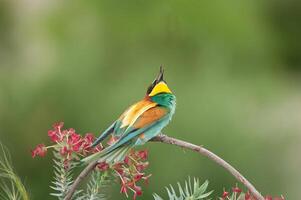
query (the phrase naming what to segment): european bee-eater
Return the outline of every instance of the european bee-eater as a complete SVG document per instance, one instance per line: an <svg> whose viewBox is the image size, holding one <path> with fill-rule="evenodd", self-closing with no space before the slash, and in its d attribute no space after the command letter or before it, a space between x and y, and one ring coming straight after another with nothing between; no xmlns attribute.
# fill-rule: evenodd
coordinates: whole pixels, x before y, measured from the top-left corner
<svg viewBox="0 0 301 200"><path fill-rule="evenodd" d="M87 157L82 160L85 164L96 160L109 162L119 161L123 159L128 149L138 145L142 145L159 134L164 127L169 123L175 111L176 103L176 98L172 93L163 77L164 72L162 67L160 67L160 71L157 77L148 88L145 97L140 101L131 106L109 127L108 127L92 145L93 148L111 134L111 145L99 152Z"/></svg>

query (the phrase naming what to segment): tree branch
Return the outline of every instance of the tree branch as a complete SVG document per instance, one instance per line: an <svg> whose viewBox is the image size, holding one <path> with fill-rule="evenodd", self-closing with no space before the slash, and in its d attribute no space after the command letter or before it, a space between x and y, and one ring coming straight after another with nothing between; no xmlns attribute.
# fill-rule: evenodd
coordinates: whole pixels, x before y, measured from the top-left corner
<svg viewBox="0 0 301 200"><path fill-rule="evenodd" d="M202 155L207 157L212 160L216 163L224 168L229 172L240 182L244 185L257 200L264 200L264 198L248 180L233 167L231 165L221 158L207 149L201 146L198 146L194 144L167 136L163 134L160 134L160 135L154 138L153 141L161 142L164 143L174 145L197 152Z"/></svg>
<svg viewBox="0 0 301 200"><path fill-rule="evenodd" d="M216 163L224 168L231 174L248 189L253 196L258 200L264 200L264 198L248 180L233 167L231 165L221 158L207 149L201 146L198 146L194 144L167 136L163 134L160 134L151 140L151 141L164 143L178 146L187 149L197 152L202 155L207 157ZM96 167L97 163L97 161L90 163L80 174L76 179L75 181L68 192L64 200L71 200L72 197L76 189L84 178L89 175L90 172Z"/></svg>

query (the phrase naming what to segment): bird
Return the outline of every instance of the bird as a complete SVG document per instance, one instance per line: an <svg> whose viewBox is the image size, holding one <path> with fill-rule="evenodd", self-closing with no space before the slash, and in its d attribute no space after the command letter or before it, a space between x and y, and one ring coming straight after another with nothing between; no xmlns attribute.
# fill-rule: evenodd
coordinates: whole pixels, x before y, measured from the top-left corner
<svg viewBox="0 0 301 200"><path fill-rule="evenodd" d="M129 149L138 146L143 145L150 140L160 134L162 129L168 125L171 120L176 108L176 97L169 88L166 81L164 79L164 70L162 66L160 66L160 72L148 88L143 99L132 105L121 114L121 116L108 127L94 142L90 147L95 147L106 138L110 137L109 141L110 145L102 150L87 157L82 159L82 163L87 164L93 161L112 163L122 161L126 155Z"/></svg>

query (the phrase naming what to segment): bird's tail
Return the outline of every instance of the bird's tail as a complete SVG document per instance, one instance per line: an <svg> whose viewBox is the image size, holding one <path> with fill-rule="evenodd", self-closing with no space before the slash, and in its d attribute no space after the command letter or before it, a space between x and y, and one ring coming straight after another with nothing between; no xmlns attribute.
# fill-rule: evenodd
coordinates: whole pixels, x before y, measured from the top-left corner
<svg viewBox="0 0 301 200"><path fill-rule="evenodd" d="M115 163L118 162L123 161L128 151L131 147L129 145L125 145L115 149L110 149L110 147L107 148L99 152L93 154L81 160L82 165L83 164L87 164L90 163L94 161L105 162L109 164Z"/></svg>

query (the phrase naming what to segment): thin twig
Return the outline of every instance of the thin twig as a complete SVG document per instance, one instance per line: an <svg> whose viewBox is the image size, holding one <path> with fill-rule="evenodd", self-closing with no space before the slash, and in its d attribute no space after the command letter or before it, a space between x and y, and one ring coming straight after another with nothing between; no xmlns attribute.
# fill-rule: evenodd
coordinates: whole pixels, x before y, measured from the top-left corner
<svg viewBox="0 0 301 200"><path fill-rule="evenodd" d="M178 146L187 149L197 152L202 155L207 157L212 160L216 163L224 168L229 172L240 182L244 185L257 200L264 200L264 198L248 180L233 167L231 165L221 158L207 149L201 146L198 146L194 144L167 136L163 134L161 134L156 137L151 140L151 141L164 143ZM64 200L71 200L72 197L76 189L82 180L94 169L97 164L97 161L90 163L80 174L76 179Z"/></svg>
<svg viewBox="0 0 301 200"><path fill-rule="evenodd" d="M84 169L79 175L74 182L70 188L65 198L65 200L70 200L72 197L75 191L78 186L82 181L82 180L90 174L96 166L98 163L98 161L94 161L90 163L89 163L85 169L84 167Z"/></svg>

